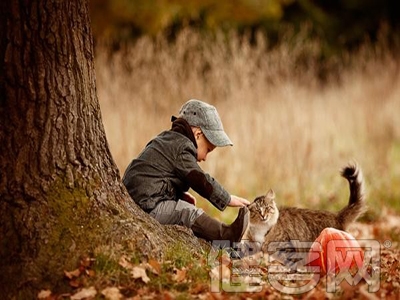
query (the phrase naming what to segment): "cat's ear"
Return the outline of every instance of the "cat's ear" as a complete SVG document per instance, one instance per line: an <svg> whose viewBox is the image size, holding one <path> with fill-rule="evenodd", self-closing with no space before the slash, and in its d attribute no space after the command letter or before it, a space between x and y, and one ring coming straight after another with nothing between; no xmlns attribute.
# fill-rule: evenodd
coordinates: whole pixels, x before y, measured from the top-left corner
<svg viewBox="0 0 400 300"><path fill-rule="evenodd" d="M271 199L275 199L275 194L273 190L271 189L267 192L266 197Z"/></svg>

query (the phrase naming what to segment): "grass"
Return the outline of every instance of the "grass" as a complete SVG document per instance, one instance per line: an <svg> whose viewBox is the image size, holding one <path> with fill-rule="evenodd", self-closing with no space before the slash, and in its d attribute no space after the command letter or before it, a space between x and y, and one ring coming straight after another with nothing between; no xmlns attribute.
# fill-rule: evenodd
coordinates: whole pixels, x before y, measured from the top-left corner
<svg viewBox="0 0 400 300"><path fill-rule="evenodd" d="M98 248L93 258L87 259L82 259L78 269L69 273L69 285L78 291L84 288L92 287L96 289L99 295L107 288L116 288L123 297L140 297L144 295L152 296L156 298L169 296L164 293L170 293L175 298L188 299L189 295L207 291L209 280L209 270L206 264L206 253L201 257L192 253L188 253L183 246L177 243L173 245L168 249L162 262L157 261L150 258L146 260L141 260L133 253L116 245L117 249L109 248ZM148 281L141 278L133 276L133 269L137 267L147 274Z"/></svg>
<svg viewBox="0 0 400 300"><path fill-rule="evenodd" d="M348 184L338 173L348 161L355 160L362 166L367 185L368 204L374 215L379 216L383 206L396 213L400 213L400 146L400 91L399 60L389 54L384 42L374 46L367 46L342 62L330 61L321 66L318 43L288 37L288 42L269 50L267 40L258 35L257 43L252 45L233 33L228 39L220 34L212 38L187 29L171 44L161 37L154 39L143 37L134 44L112 54L98 46L96 58L97 86L104 124L111 151L122 175L131 159L137 156L148 141L160 132L170 128L170 117L177 114L181 105L190 98L198 98L215 105L220 113L226 131L234 143L234 147L216 149L200 167L217 179L229 192L251 200L271 188L276 192L278 204L338 210L348 202ZM237 209L229 208L221 214L206 201L199 200L197 204L217 218L229 223L236 215Z"/></svg>

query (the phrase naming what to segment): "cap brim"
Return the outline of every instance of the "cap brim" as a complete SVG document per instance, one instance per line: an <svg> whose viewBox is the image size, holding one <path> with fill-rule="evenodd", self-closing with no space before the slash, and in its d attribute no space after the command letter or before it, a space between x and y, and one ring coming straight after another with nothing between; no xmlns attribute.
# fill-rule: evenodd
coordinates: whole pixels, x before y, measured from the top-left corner
<svg viewBox="0 0 400 300"><path fill-rule="evenodd" d="M206 130L202 129L202 131L207 139L210 143L217 147L232 146L233 146L233 143L232 142L225 132L221 130L222 131L218 131Z"/></svg>

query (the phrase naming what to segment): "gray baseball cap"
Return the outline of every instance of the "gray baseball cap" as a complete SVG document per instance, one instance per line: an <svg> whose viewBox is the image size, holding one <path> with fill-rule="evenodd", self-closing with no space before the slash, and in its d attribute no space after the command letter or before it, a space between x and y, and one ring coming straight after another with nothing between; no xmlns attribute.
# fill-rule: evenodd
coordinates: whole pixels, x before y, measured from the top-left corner
<svg viewBox="0 0 400 300"><path fill-rule="evenodd" d="M231 146L233 145L233 143L225 132L220 118L218 113L215 107L202 101L195 99L191 99L184 104L181 108L179 112L179 117L184 119L192 126L200 127L200 128L209 142L218 147Z"/></svg>

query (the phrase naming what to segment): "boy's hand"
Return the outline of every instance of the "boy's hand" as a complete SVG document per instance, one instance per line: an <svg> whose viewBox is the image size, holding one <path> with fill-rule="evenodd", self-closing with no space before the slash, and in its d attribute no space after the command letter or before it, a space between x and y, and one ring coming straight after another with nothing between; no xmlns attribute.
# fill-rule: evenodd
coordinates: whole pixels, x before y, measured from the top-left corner
<svg viewBox="0 0 400 300"><path fill-rule="evenodd" d="M231 195L231 199L228 205L228 206L235 207L243 207L249 205L250 203L249 201L243 198L237 196Z"/></svg>
<svg viewBox="0 0 400 300"><path fill-rule="evenodd" d="M196 198L194 196L187 192L184 192L183 195L182 200L183 200L191 204L196 205Z"/></svg>

